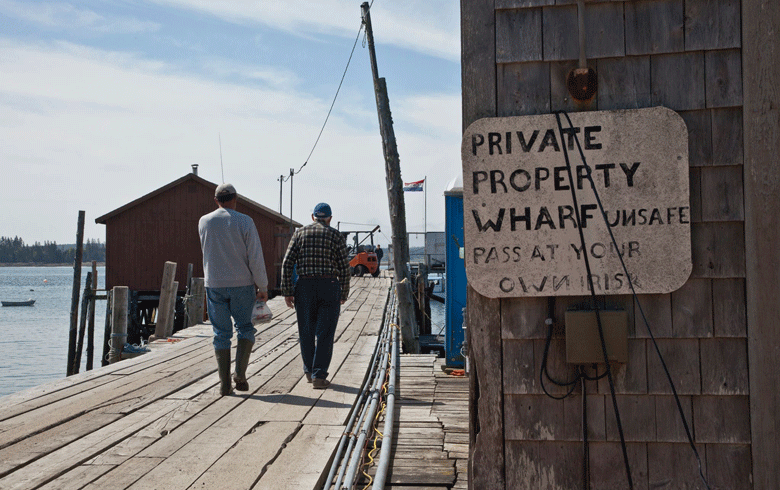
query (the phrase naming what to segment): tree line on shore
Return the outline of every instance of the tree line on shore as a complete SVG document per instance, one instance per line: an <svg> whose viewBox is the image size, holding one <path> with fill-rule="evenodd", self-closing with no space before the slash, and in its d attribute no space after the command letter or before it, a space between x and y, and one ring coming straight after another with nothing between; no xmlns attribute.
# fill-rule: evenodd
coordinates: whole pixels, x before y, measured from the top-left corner
<svg viewBox="0 0 780 490"><path fill-rule="evenodd" d="M0 263L11 264L68 264L74 262L76 254L76 245L59 245L55 242L45 241L42 245L39 241L27 246L20 237L0 237ZM87 262L93 261L105 262L105 244L97 240L88 239L84 243L82 261Z"/></svg>

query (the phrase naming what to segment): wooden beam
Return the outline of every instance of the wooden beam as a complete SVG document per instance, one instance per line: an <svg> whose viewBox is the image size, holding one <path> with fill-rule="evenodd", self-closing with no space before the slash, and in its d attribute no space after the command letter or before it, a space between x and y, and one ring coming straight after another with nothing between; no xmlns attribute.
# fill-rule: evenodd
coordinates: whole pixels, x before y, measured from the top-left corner
<svg viewBox="0 0 780 490"><path fill-rule="evenodd" d="M780 315L780 218L780 158L778 154L780 146L780 65L776 62L780 57L780 40L777 35L780 24L780 4L774 0L742 1L742 25L743 47L742 54L744 121L745 236L746 266L747 319L751 434L754 488L780 488L780 472L776 471L780 452L776 439L780 431L780 371L776 368L780 331L777 327L777 319Z"/></svg>

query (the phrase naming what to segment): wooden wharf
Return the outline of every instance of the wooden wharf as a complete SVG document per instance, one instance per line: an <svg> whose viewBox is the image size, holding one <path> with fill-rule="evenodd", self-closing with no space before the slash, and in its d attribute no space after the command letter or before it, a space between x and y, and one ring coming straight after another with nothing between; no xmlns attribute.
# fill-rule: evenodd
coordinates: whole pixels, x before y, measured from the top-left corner
<svg viewBox="0 0 780 490"><path fill-rule="evenodd" d="M353 278L352 293L342 309L337 330L328 390L314 390L303 375L294 312L278 297L268 303L276 316L258 330L248 371L249 392L220 397L210 324L196 325L175 334L170 340L153 342L149 353L0 398L0 489L278 489L320 489L361 386L379 335L391 285L390 277L378 277ZM428 434L418 429L426 409L430 415L428 425L446 433L436 439L436 447L454 461L445 485L433 484L417 469L418 485L407 475L403 482L390 483L409 471L400 469L413 446L398 450L385 488L465 488L467 445L467 398L460 397L459 408L435 402L436 394L443 395L450 384L432 356L402 356L400 393L405 393L395 407L402 413L396 427L401 442L413 437L424 442ZM447 437L447 426L457 427ZM467 392L467 381L458 380Z"/></svg>

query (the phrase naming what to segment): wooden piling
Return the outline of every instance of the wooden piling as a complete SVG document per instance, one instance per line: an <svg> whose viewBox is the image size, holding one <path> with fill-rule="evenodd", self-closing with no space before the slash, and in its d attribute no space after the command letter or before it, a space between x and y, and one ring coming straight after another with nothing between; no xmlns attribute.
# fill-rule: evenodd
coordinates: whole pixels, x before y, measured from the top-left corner
<svg viewBox="0 0 780 490"><path fill-rule="evenodd" d="M165 328L165 336L168 337L172 335L173 331L175 315L177 296L178 285L178 281L174 281L172 287L172 297L169 303L168 312L168 316L166 320Z"/></svg>
<svg viewBox="0 0 780 490"><path fill-rule="evenodd" d="M112 291L112 312L111 319L112 331L110 341L109 363L114 363L121 360L121 354L127 335L127 324L128 302L129 288L125 286L115 286Z"/></svg>
<svg viewBox="0 0 780 490"><path fill-rule="evenodd" d="M87 319L88 307L90 299L95 295L91 288L92 286L92 273L91 271L87 273L84 290L81 302L81 307L80 328L78 334L78 341L71 370L72 374L78 374L80 370L81 360L81 354L83 350Z"/></svg>
<svg viewBox="0 0 780 490"><path fill-rule="evenodd" d="M77 339L78 317L79 290L81 275L81 264L83 256L83 242L85 218L85 211L81 210L78 218L76 244L76 255L74 261L74 274L72 294L68 356L67 357L67 365L66 376L73 374L72 369L76 348Z"/></svg>
<svg viewBox="0 0 780 490"><path fill-rule="evenodd" d="M109 363L109 356L110 346L111 330L112 304L113 292L110 290L106 292L106 298L107 300L104 327L104 337L101 361L101 366L107 366Z"/></svg>
<svg viewBox="0 0 780 490"><path fill-rule="evenodd" d="M97 299L96 294L98 285L97 266L97 262L92 260L92 293L89 300L88 327L87 328L87 346L86 350L87 354L86 369L88 371L93 369L94 345L95 315L96 299Z"/></svg>
<svg viewBox="0 0 780 490"><path fill-rule="evenodd" d="M175 305L175 300L176 290L174 287L174 281L177 263L168 261L165 262L162 282L160 292L160 296L158 308L156 326L154 335L156 339L166 338L168 336L167 332L172 331L173 316L172 313L172 304Z"/></svg>
<svg viewBox="0 0 780 490"><path fill-rule="evenodd" d="M187 311L188 323L190 326L199 324L203 322L204 312L205 291L204 278L197 278L193 277L191 283L190 293L187 298L187 303L186 307Z"/></svg>

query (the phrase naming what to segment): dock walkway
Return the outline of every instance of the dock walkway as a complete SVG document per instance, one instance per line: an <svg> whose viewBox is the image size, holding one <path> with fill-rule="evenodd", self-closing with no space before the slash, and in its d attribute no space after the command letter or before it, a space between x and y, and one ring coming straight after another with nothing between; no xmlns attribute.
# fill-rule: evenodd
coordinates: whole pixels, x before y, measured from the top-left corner
<svg viewBox="0 0 780 490"><path fill-rule="evenodd" d="M248 372L250 391L220 398L210 325L198 325L177 334L178 341L138 357L0 398L0 489L169 489L313 489L321 484L364 377L377 340L391 282L389 278L353 278L353 289L339 320L331 367L331 387L315 391L303 376L294 311L280 297L268 302L276 316L258 332Z"/></svg>

